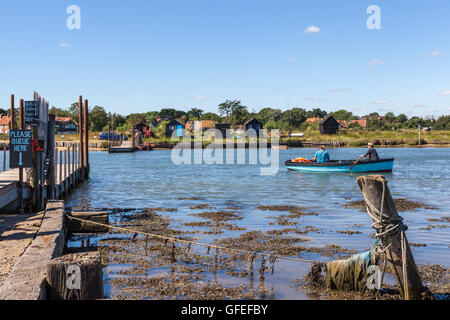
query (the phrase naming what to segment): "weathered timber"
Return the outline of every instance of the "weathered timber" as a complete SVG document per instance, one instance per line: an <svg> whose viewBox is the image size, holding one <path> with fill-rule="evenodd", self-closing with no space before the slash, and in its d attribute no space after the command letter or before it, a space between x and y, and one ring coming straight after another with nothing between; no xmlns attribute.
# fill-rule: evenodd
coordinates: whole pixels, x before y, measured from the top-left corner
<svg viewBox="0 0 450 320"><path fill-rule="evenodd" d="M94 300L104 298L103 289L103 277L101 261L99 252L86 252L84 253L69 254L52 260L47 266L47 273L46 278L48 286L47 297L48 300Z"/></svg>
<svg viewBox="0 0 450 320"><path fill-rule="evenodd" d="M415 300L420 299L423 288L422 282L419 274L408 242L404 233L406 229L401 221L403 220L398 214L395 204L393 200L386 180L384 176L376 175L358 177L357 181L364 196L366 208L371 216L374 223L373 227L375 228L382 245L386 250L387 259L391 263L398 288L404 300ZM387 231L397 224L399 226L390 232ZM383 213L383 218L380 218L380 213ZM402 237L404 237L403 242L403 251L402 248Z"/></svg>
<svg viewBox="0 0 450 320"><path fill-rule="evenodd" d="M68 218L66 218L66 224L70 233L104 233L109 232L109 227L105 227L91 223ZM76 212L72 211L69 216L80 219L108 225L109 223L109 216L107 211L91 212Z"/></svg>
<svg viewBox="0 0 450 320"><path fill-rule="evenodd" d="M0 300L46 300L45 282L46 266L52 259L60 256L63 252L65 241L65 232L63 216L64 216L64 201L49 201L46 208L44 217L40 228L35 238L30 245L16 263L5 281L0 288Z"/></svg>

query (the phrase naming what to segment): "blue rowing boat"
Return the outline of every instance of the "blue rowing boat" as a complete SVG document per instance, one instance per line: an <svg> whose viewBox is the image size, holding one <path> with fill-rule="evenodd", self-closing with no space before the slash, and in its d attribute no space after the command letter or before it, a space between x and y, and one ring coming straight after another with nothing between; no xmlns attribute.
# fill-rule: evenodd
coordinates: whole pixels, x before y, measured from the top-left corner
<svg viewBox="0 0 450 320"><path fill-rule="evenodd" d="M356 160L333 160L326 163L306 162L300 162L286 161L285 164L288 170L292 171L311 172L323 172L340 173L344 173L383 172L392 172L394 165L394 158L389 159L383 159L371 161L366 160L362 160L353 166Z"/></svg>

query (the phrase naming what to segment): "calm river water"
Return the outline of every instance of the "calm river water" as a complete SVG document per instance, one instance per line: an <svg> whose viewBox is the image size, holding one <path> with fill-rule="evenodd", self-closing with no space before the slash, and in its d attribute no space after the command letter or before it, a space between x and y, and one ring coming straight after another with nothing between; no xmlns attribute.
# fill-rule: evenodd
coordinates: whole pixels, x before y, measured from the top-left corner
<svg viewBox="0 0 450 320"><path fill-rule="evenodd" d="M184 223L196 221L190 214L189 207L201 203L217 208L225 206L231 201L240 205L244 219L237 223L246 228L246 232L257 230L264 232L275 228L266 217L275 213L259 211L258 206L296 205L320 214L316 216L305 216L301 218L302 225L314 226L320 231L305 235L311 240L306 245L318 247L334 244L361 252L371 248L372 238L371 220L367 213L344 207L348 202L363 199L356 181L357 174L305 174L286 171L283 162L296 157L312 158L316 149L291 149L279 151L280 170L276 175L262 176L259 165L176 165L171 162L171 150L161 150L128 154L109 154L105 152L90 153L91 179L67 199L67 206L90 208L147 208L156 207L177 208L175 212L162 213L175 220L180 226ZM426 247L413 247L413 253L417 264L441 264L450 268L450 234L447 223L433 223L426 219L441 219L450 215L450 149L426 148L383 148L378 150L380 157L396 157L394 172L386 175L393 197L422 202L433 208L401 213L408 227L407 235L410 242L424 244ZM276 299L308 299L306 293L291 288L292 280L302 278L309 269L308 263L284 262L276 266L277 272L267 277L265 285L273 288ZM365 149L330 149L331 159L356 159ZM240 235L232 230L220 235L201 235L199 242L212 243L215 239ZM301 258L328 261L332 258L313 253L305 253ZM224 285L246 283L246 279L226 280L223 274ZM346 235L338 231L357 230L360 234ZM200 202L192 200L178 200L182 198L201 198ZM105 277L113 277L115 272L108 272ZM112 288L105 286L105 291L108 295ZM422 229L431 226L428 231Z"/></svg>

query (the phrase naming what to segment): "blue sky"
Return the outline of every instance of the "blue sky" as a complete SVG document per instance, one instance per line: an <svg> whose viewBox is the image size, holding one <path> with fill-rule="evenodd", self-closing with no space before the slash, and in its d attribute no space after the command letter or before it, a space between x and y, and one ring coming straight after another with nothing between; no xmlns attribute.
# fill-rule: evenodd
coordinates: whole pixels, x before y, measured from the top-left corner
<svg viewBox="0 0 450 320"><path fill-rule="evenodd" d="M218 0L164 1L47 0L33 1L1 1L0 8L0 106L8 107L12 92L18 98L31 99L34 89L57 107L68 107L80 94L89 99L90 105L101 105L109 111L125 114L169 107L186 110L196 106L206 111L217 112L217 105L228 99L240 99L251 111L271 107L284 110L294 107L312 108L319 107L330 111L345 108L361 115L376 111L384 114L390 111L422 116L450 114L450 5L448 0L412 1L351 0L307 1ZM378 5L381 10L381 30L369 30L365 24L369 16L365 11L369 5ZM81 30L70 30L66 27L67 9L72 4L81 8Z"/></svg>

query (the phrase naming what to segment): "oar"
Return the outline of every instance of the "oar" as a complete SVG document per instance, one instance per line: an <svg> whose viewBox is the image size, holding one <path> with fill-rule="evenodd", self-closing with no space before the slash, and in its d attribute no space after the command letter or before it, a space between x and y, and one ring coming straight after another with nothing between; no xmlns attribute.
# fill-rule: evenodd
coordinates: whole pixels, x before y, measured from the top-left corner
<svg viewBox="0 0 450 320"><path fill-rule="evenodd" d="M350 170L351 172L353 168L363 157L364 156L360 156L356 161L350 168Z"/></svg>

